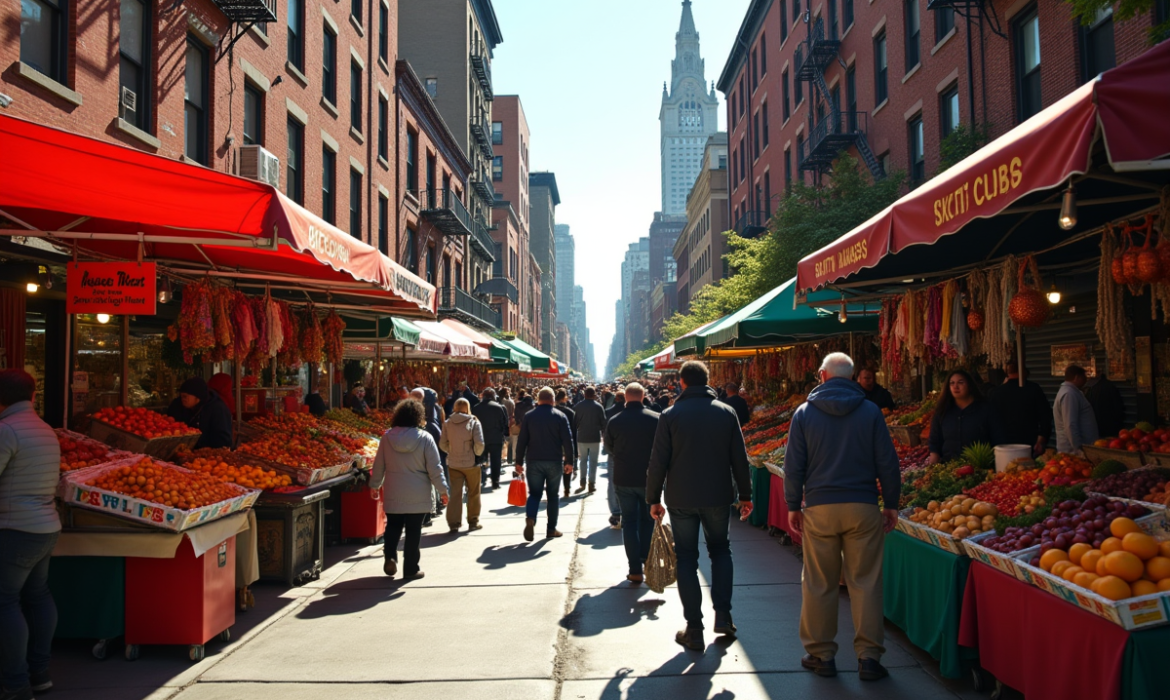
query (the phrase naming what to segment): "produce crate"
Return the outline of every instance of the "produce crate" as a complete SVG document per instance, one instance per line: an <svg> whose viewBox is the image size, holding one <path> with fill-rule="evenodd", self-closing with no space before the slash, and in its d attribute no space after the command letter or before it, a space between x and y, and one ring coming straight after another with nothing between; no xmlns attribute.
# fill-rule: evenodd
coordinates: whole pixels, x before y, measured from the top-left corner
<svg viewBox="0 0 1170 700"><path fill-rule="evenodd" d="M921 427L915 426L888 425L889 431L893 438L911 447L915 447L921 444Z"/></svg>
<svg viewBox="0 0 1170 700"><path fill-rule="evenodd" d="M81 471L104 465L104 464L115 461L119 461L131 456L131 452L113 448L106 443L94 439L88 436L62 428L53 430L59 439L70 439L81 444L104 447L109 451L105 462L71 471Z"/></svg>
<svg viewBox="0 0 1170 700"><path fill-rule="evenodd" d="M963 546L962 541L946 533L909 520L909 516L913 513L913 508L902 510L895 529L911 537L928 543L953 554L960 555L966 555L967 553Z"/></svg>
<svg viewBox="0 0 1170 700"><path fill-rule="evenodd" d="M966 554L971 558L1013 577L1022 580L1014 554L1004 554L982 546L980 542L995 536L996 532L992 531L977 534L962 541L962 545Z"/></svg>
<svg viewBox="0 0 1170 700"><path fill-rule="evenodd" d="M1137 499L1127 499L1106 494L1094 491L1087 491L1085 493L1095 496L1103 496L1115 500L1120 500L1144 506L1156 510L1162 510L1167 508L1168 504L1162 502L1150 501L1145 501ZM1129 470L1132 471L1142 471L1157 468L1161 466L1156 464L1148 464L1141 468ZM1170 467L1170 463L1166 466Z"/></svg>
<svg viewBox="0 0 1170 700"><path fill-rule="evenodd" d="M90 422L88 435L112 447L134 453L143 454L165 460L170 458L176 450L185 445L193 447L202 435L198 433L180 436L159 437L148 439L123 430L94 417Z"/></svg>
<svg viewBox="0 0 1170 700"><path fill-rule="evenodd" d="M319 467L315 468L286 465L282 463L267 459L259 455L255 455L247 450L245 445L241 453L272 465L283 473L289 474L298 485L309 486L346 474L353 469L355 462L351 461L325 467Z"/></svg>
<svg viewBox="0 0 1170 700"><path fill-rule="evenodd" d="M100 511L175 532L181 532L191 528L251 507L255 503L261 492L233 484L227 484L240 494L228 500L190 510L184 510L147 501L86 485L84 481L118 468L136 463L138 456L126 459L64 475L59 483L58 495L64 504ZM167 465L186 473L195 473L182 467Z"/></svg>
<svg viewBox="0 0 1170 700"><path fill-rule="evenodd" d="M1170 454L1144 452L1143 457L1146 466L1170 467Z"/></svg>
<svg viewBox="0 0 1170 700"><path fill-rule="evenodd" d="M1098 447L1090 445L1083 445L1082 449L1087 459L1095 465L1107 460L1116 460L1130 469L1141 467L1146 463L1144 453Z"/></svg>

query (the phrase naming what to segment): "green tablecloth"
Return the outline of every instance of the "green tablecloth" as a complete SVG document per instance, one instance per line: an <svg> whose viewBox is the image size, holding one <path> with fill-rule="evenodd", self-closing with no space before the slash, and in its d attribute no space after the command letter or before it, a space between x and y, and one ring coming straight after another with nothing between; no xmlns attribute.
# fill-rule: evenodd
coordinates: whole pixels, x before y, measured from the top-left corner
<svg viewBox="0 0 1170 700"><path fill-rule="evenodd" d="M48 584L58 611L58 622L55 632L56 638L101 640L119 637L124 633L124 557L54 556L50 561Z"/></svg>
<svg viewBox="0 0 1170 700"><path fill-rule="evenodd" d="M1149 700L1166 697L1165 665L1170 656L1170 625L1132 632L1127 643L1123 664L1121 700Z"/></svg>
<svg viewBox="0 0 1170 700"><path fill-rule="evenodd" d="M949 678L960 678L965 671L965 662L978 657L975 650L958 646L959 620L970 561L968 557L955 555L896 531L886 535L883 565L883 609L885 617L903 630L911 641L939 661L942 675Z"/></svg>
<svg viewBox="0 0 1170 700"><path fill-rule="evenodd" d="M748 521L753 526L761 527L766 525L768 512L771 483L771 473L765 468L750 467L752 482L752 497L753 509Z"/></svg>

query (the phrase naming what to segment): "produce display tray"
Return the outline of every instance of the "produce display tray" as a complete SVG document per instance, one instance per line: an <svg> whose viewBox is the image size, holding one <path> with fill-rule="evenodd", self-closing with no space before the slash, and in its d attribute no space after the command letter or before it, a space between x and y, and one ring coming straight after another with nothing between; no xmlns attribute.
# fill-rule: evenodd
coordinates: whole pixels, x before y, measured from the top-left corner
<svg viewBox="0 0 1170 700"><path fill-rule="evenodd" d="M233 484L227 484L240 494L228 500L190 510L184 510L155 503L94 487L85 485L84 481L112 470L135 463L140 458L132 457L88 469L66 474L59 483L58 495L65 504L111 514L174 532L181 532L249 508L255 503L261 492ZM184 473L195 473L185 468L163 463Z"/></svg>
<svg viewBox="0 0 1170 700"><path fill-rule="evenodd" d="M351 461L325 467L314 468L290 466L253 454L245 449L240 452L270 465L284 473L289 474L298 485L309 486L346 474L354 468L355 462Z"/></svg>
<svg viewBox="0 0 1170 700"><path fill-rule="evenodd" d="M912 521L908 518L913 512L913 508L908 508L901 511L896 527L897 530L909 536L927 543L951 553L962 556L968 554L963 546L963 541L943 532Z"/></svg>
<svg viewBox="0 0 1170 700"><path fill-rule="evenodd" d="M115 461L119 461L131 456L131 452L114 448L107 444L82 434L62 428L58 428L54 430L59 439L65 438L70 439L78 443L103 447L109 450L106 461L97 464L62 473L62 474L80 472L100 466Z"/></svg>
<svg viewBox="0 0 1170 700"><path fill-rule="evenodd" d="M90 422L88 436L111 447L133 453L143 454L164 460L168 459L181 447L185 445L194 447L202 435L198 433L180 436L159 437L148 439L123 430L94 417Z"/></svg>
<svg viewBox="0 0 1170 700"><path fill-rule="evenodd" d="M1130 469L1138 468L1146 464L1147 455L1137 452L1098 447L1090 445L1083 445L1082 449L1087 459L1095 465L1107 460L1116 460Z"/></svg>

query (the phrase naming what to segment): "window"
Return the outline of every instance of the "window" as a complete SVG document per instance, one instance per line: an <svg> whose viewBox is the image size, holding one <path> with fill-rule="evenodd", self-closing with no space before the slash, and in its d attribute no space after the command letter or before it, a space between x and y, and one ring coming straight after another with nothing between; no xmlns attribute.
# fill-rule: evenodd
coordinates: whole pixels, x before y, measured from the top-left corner
<svg viewBox="0 0 1170 700"><path fill-rule="evenodd" d="M1155 27L1163 27L1170 19L1170 0L1156 0L1154 8L1154 23ZM1163 28L1160 31L1152 32L1150 38L1150 42L1161 42L1170 36L1170 30Z"/></svg>
<svg viewBox="0 0 1170 700"><path fill-rule="evenodd" d="M791 153L790 149L785 149L784 154L784 171L785 193L789 192L791 188L792 182Z"/></svg>
<svg viewBox="0 0 1170 700"><path fill-rule="evenodd" d="M67 60L69 25L69 14L66 0L21 0L20 36L20 60L59 83L65 84L67 80Z"/></svg>
<svg viewBox="0 0 1170 700"><path fill-rule="evenodd" d="M383 159L388 161L388 102L386 98L380 95L378 103L378 125L377 134L378 156Z"/></svg>
<svg viewBox="0 0 1170 700"><path fill-rule="evenodd" d="M287 15L288 36L287 47L287 61L303 73L304 67L304 0L289 0Z"/></svg>
<svg viewBox="0 0 1170 700"><path fill-rule="evenodd" d="M837 6L837 0L827 0L828 9L828 39L837 39L839 34Z"/></svg>
<svg viewBox="0 0 1170 700"><path fill-rule="evenodd" d="M922 118L919 114L908 123L908 133L910 172L911 183L919 183L925 180L924 134Z"/></svg>
<svg viewBox="0 0 1170 700"><path fill-rule="evenodd" d="M1113 8L1109 6L1097 11L1090 26L1081 26L1082 54L1084 67L1082 80L1087 81L1094 78L1101 73L1112 68L1116 65L1114 38Z"/></svg>
<svg viewBox="0 0 1170 700"><path fill-rule="evenodd" d="M1039 28L1037 11L1034 5L1013 22L1013 28L1015 56L1015 68L1017 88L1017 121L1023 121L1040 111L1042 105L1040 75L1041 62Z"/></svg>
<svg viewBox="0 0 1170 700"><path fill-rule="evenodd" d="M750 62L751 64L751 88L753 92L758 86L759 81L758 60L758 56L756 51L752 51Z"/></svg>
<svg viewBox="0 0 1170 700"><path fill-rule="evenodd" d="M787 122L791 114L790 99L789 76L788 69L782 71L781 79L782 99L782 111L783 121Z"/></svg>
<svg viewBox="0 0 1170 700"><path fill-rule="evenodd" d="M958 126L960 122L959 100L957 83L940 94L940 112L941 132L943 139L951 134Z"/></svg>
<svg viewBox="0 0 1170 700"><path fill-rule="evenodd" d="M793 9L792 20L794 23L800 20L801 12L801 5L800 0L793 0Z"/></svg>
<svg viewBox="0 0 1170 700"><path fill-rule="evenodd" d="M740 181L742 182L746 177L746 150L744 139L741 139L739 151L740 161Z"/></svg>
<svg viewBox="0 0 1170 700"><path fill-rule="evenodd" d="M424 263L425 267L426 281L430 284L435 285L436 283L437 272L433 246L427 246Z"/></svg>
<svg viewBox="0 0 1170 700"><path fill-rule="evenodd" d="M857 122L857 96L855 66L850 64L845 75L845 94L848 130L851 132L856 132L858 127Z"/></svg>
<svg viewBox="0 0 1170 700"><path fill-rule="evenodd" d="M425 79L425 88L428 94L432 99L437 97L438 87L438 79L435 77L429 77Z"/></svg>
<svg viewBox="0 0 1170 700"><path fill-rule="evenodd" d="M760 62L760 72L761 76L766 76L767 70L767 50L766 35L761 34L759 46Z"/></svg>
<svg viewBox="0 0 1170 700"><path fill-rule="evenodd" d="M770 142L768 108L767 102L766 101L761 104L762 124L762 148L767 148Z"/></svg>
<svg viewBox="0 0 1170 700"><path fill-rule="evenodd" d="M388 220L389 200L383 195L379 193L378 200L378 250L384 254L389 254Z"/></svg>
<svg viewBox="0 0 1170 700"><path fill-rule="evenodd" d="M782 44L787 40L789 28L789 24L787 20L787 11L786 0L780 0L779 9L781 36L781 42Z"/></svg>
<svg viewBox="0 0 1170 700"><path fill-rule="evenodd" d="M503 143L503 126L502 122L494 121L493 120L491 130L491 138L492 144L498 145Z"/></svg>
<svg viewBox="0 0 1170 700"><path fill-rule="evenodd" d="M758 159L760 154L761 144L761 116L759 111L757 111L754 116L754 128L753 151L753 155L754 159Z"/></svg>
<svg viewBox="0 0 1170 700"><path fill-rule="evenodd" d="M417 232L412 228L407 225L406 232L406 247L403 257L403 266L407 268L412 274L419 275L418 247Z"/></svg>
<svg viewBox="0 0 1170 700"><path fill-rule="evenodd" d="M185 144L185 156L205 166L208 162L208 131L209 127L207 109L209 87L208 52L205 46L192 36L188 35L187 42L185 76L185 117L184 122Z"/></svg>
<svg viewBox="0 0 1170 700"><path fill-rule="evenodd" d="M433 154L428 153L426 164L426 180L425 184L429 200L431 201L433 207L435 202L436 168L437 163L436 158Z"/></svg>
<svg viewBox="0 0 1170 700"><path fill-rule="evenodd" d="M363 178L362 174L355 169L351 168L349 182L349 231L352 236L357 239L362 240L362 219L361 202L362 182Z"/></svg>
<svg viewBox="0 0 1170 700"><path fill-rule="evenodd" d="M741 119L745 112L745 106L744 93L746 92L744 82L745 82L743 77L741 77L738 98L738 114Z"/></svg>
<svg viewBox="0 0 1170 700"><path fill-rule="evenodd" d="M335 194L336 154L326 146L322 149L322 219L331 224L335 224Z"/></svg>
<svg viewBox="0 0 1170 700"><path fill-rule="evenodd" d="M794 106L799 106L803 101L803 84L798 74L793 78L794 101ZM802 62L801 47L798 45L794 53L793 65L798 71Z"/></svg>
<svg viewBox="0 0 1170 700"><path fill-rule="evenodd" d="M874 40L875 62L875 104L879 105L886 101L888 97L888 84L887 80L888 74L887 51L886 35L883 30Z"/></svg>
<svg viewBox="0 0 1170 700"><path fill-rule="evenodd" d="M492 164L492 181L502 181L503 175L503 156L494 156Z"/></svg>
<svg viewBox="0 0 1170 700"><path fill-rule="evenodd" d="M936 44L944 39L955 27L955 15L953 7L943 7L933 11L935 23Z"/></svg>
<svg viewBox="0 0 1170 700"><path fill-rule="evenodd" d="M843 26L846 30L854 24L854 7L853 0L841 0L842 10L842 22Z"/></svg>
<svg viewBox="0 0 1170 700"><path fill-rule="evenodd" d="M350 97L351 127L359 132L363 132L362 116L363 118L362 105L362 96L363 92L362 80L363 70L356 61L351 61L350 80Z"/></svg>
<svg viewBox="0 0 1170 700"><path fill-rule="evenodd" d="M904 0L905 38L905 70L909 71L920 63L920 13L918 0Z"/></svg>
<svg viewBox="0 0 1170 700"><path fill-rule="evenodd" d="M244 103L243 140L245 144L263 144L263 95L260 90L249 82L244 83Z"/></svg>
<svg viewBox="0 0 1170 700"><path fill-rule="evenodd" d="M290 116L287 121L288 144L286 162L287 171L286 176L286 193L288 197L299 204L304 205L303 175L304 159L304 126Z"/></svg>
<svg viewBox="0 0 1170 700"><path fill-rule="evenodd" d="M804 138L803 134L797 136L796 142L797 164L798 169L805 155L803 146L804 144ZM798 173L798 177L802 176Z"/></svg>
<svg viewBox="0 0 1170 700"><path fill-rule="evenodd" d="M121 0L119 49L120 57L120 88L134 93L134 109L123 107L120 116L143 131L150 131L150 112L152 93L150 76L152 39L150 30L151 20L151 7L140 0Z"/></svg>
<svg viewBox="0 0 1170 700"><path fill-rule="evenodd" d="M388 42L389 20L388 16L389 12L388 6L383 2L379 2L379 57L383 62L388 63Z"/></svg>
<svg viewBox="0 0 1170 700"><path fill-rule="evenodd" d="M336 53L337 37L326 23L323 33L323 41L322 68L323 72L322 87L324 97L332 106L337 104L336 88L337 78Z"/></svg>
<svg viewBox="0 0 1170 700"><path fill-rule="evenodd" d="M351 0L351 15L357 22L360 26L362 24L363 14L363 8L362 6L363 0Z"/></svg>

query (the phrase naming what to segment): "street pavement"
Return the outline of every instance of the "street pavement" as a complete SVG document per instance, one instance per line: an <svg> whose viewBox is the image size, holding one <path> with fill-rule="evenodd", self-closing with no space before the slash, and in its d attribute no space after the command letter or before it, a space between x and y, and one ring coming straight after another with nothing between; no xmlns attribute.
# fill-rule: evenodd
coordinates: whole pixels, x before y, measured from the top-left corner
<svg viewBox="0 0 1170 700"><path fill-rule="evenodd" d="M258 607L238 615L231 643L210 642L205 660L191 664L185 647L143 647L138 661L126 662L114 645L106 662L89 655L90 642L60 641L55 645L53 669L55 700L304 700L326 698L425 700L448 698L556 700L822 698L981 698L967 683L941 680L936 663L887 625L887 680L861 683L851 658L852 632L846 593L841 598L839 678L825 680L801 669L798 633L801 564L795 549L740 521L733 522L731 536L735 562L734 617L740 633L735 641L706 633L704 652L688 651L673 642L674 633L686 626L675 588L659 594L623 581L627 572L620 532L609 529L604 475L595 494L562 500L559 527L566 536L553 540L541 539L545 526L543 506L533 543L523 541L524 510L506 505L507 486L484 496L483 530L449 535L443 519L424 531L421 566L427 577L410 583L382 575L382 545L329 547L327 567L320 580L296 589L261 584L254 587ZM705 623L714 624L709 598L705 595ZM709 572L704 553L701 569L705 586Z"/></svg>

